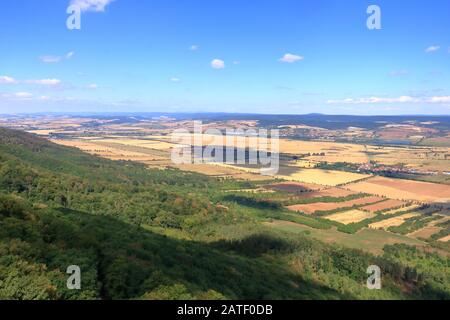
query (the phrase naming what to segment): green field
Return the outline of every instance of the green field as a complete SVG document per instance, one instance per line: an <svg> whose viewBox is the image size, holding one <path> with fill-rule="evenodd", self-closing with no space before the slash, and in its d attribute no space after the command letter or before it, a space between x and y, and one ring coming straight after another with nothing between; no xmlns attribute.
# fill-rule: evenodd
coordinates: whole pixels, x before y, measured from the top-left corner
<svg viewBox="0 0 450 320"><path fill-rule="evenodd" d="M338 231L334 228L326 230L320 229L316 229L303 225L285 221L278 220L265 224L276 229L298 234L309 235L314 238L328 243L332 243L344 246L349 248L358 249L376 254L383 254L383 246L400 243L417 246L426 246L428 245L424 242L403 236L380 230L369 229L365 228L354 234L349 234Z"/></svg>

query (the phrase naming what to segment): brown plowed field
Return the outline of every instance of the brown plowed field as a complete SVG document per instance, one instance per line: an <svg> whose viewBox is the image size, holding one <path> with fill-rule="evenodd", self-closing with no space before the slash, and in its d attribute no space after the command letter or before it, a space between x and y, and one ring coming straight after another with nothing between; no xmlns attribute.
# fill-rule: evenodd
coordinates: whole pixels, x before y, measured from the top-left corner
<svg viewBox="0 0 450 320"><path fill-rule="evenodd" d="M372 213L375 213L379 211L385 210L398 208L406 204L405 202L398 200L393 200L389 199L389 200L378 203L377 203L362 207L361 210L368 211Z"/></svg>
<svg viewBox="0 0 450 320"><path fill-rule="evenodd" d="M303 198L329 197L338 198L346 197L355 194L355 192L348 190L339 188L331 187L325 187L313 184L305 183L282 183L266 186L272 190L284 192L293 193Z"/></svg>
<svg viewBox="0 0 450 320"><path fill-rule="evenodd" d="M287 207L289 210L306 213L307 214L312 214L318 211L328 211L343 208L350 208L356 206L378 202L384 199L379 197L373 196L370 197L360 198L348 201L340 202L332 202L328 203L322 202L307 204L294 205Z"/></svg>

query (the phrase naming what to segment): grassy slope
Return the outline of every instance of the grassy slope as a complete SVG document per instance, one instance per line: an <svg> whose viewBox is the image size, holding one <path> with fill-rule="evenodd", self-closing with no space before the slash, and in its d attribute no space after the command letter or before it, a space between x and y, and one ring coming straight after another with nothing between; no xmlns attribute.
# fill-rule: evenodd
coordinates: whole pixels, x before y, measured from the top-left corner
<svg viewBox="0 0 450 320"><path fill-rule="evenodd" d="M310 227L292 223L281 221L275 221L269 225L277 229L295 233L309 234L314 238L318 239L327 243L334 243L342 245L346 247L367 251L376 254L382 254L384 246L390 244L400 243L417 246L426 246L427 243L404 236L386 232L382 230L364 229L354 234L347 234L338 231L334 228L326 230L315 229Z"/></svg>

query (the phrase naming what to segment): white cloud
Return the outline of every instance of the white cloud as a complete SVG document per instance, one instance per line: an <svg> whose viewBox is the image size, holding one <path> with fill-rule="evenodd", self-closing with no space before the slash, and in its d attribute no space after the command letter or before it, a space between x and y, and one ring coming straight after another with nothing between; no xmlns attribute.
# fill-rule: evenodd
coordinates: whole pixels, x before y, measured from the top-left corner
<svg viewBox="0 0 450 320"><path fill-rule="evenodd" d="M70 0L70 5L78 6L79 7L81 11L89 11L100 12L104 12L107 5L108 5L115 0Z"/></svg>
<svg viewBox="0 0 450 320"><path fill-rule="evenodd" d="M54 56L49 55L45 56L42 56L39 58L42 62L47 63L57 63L61 61L61 57L59 56Z"/></svg>
<svg viewBox="0 0 450 320"><path fill-rule="evenodd" d="M20 81L8 76L0 76L0 84L31 84L47 86L57 86L61 84L61 80L57 79L38 79L24 80L20 80Z"/></svg>
<svg viewBox="0 0 450 320"><path fill-rule="evenodd" d="M215 69L224 69L225 67L225 62L222 60L218 59L214 59L211 63L211 67Z"/></svg>
<svg viewBox="0 0 450 320"><path fill-rule="evenodd" d="M283 57L279 59L279 61L287 63L292 63L303 60L304 58L304 57L293 54L288 53L283 56Z"/></svg>
<svg viewBox="0 0 450 320"><path fill-rule="evenodd" d="M366 104L387 103L398 103L417 102L417 99L409 96L400 96L402 97L394 98L370 97L368 98L357 98L359 99L348 98L340 100L328 100L327 103L330 104Z"/></svg>
<svg viewBox="0 0 450 320"><path fill-rule="evenodd" d="M181 82L181 79L177 77L172 77L171 76L170 81L175 82Z"/></svg>
<svg viewBox="0 0 450 320"><path fill-rule="evenodd" d="M98 89L98 85L94 83L90 84L86 87L89 89L93 89L92 90Z"/></svg>
<svg viewBox="0 0 450 320"><path fill-rule="evenodd" d="M239 65L240 63L240 61L236 61L238 60L234 61L233 62L234 65Z"/></svg>
<svg viewBox="0 0 450 320"><path fill-rule="evenodd" d="M356 104L354 105L363 104L369 104L392 103L450 103L450 96L444 96L424 97L420 98L408 96L401 96L394 98L376 97L360 98L356 99L352 98L348 98L337 100L328 100L326 104Z"/></svg>
<svg viewBox="0 0 450 320"><path fill-rule="evenodd" d="M106 6L115 0L71 0L70 4L73 5L78 6L81 10L82 11L88 11L101 12L105 11Z"/></svg>
<svg viewBox="0 0 450 320"><path fill-rule="evenodd" d="M189 49L189 50L193 51L197 51L199 48L199 46L197 45L191 45Z"/></svg>
<svg viewBox="0 0 450 320"><path fill-rule="evenodd" d="M8 76L0 76L0 84L15 84L19 83L13 78Z"/></svg>
<svg viewBox="0 0 450 320"><path fill-rule="evenodd" d="M434 45L432 46L428 46L430 47L426 48L425 52L428 53L432 53L438 51L440 48L440 46Z"/></svg>
<svg viewBox="0 0 450 320"><path fill-rule="evenodd" d="M410 73L406 70L396 70L392 71L388 74L392 77L398 77L407 75Z"/></svg>
<svg viewBox="0 0 450 320"><path fill-rule="evenodd" d="M42 85L47 86L56 86L61 84L61 80L57 79L42 79L38 80L26 80L25 83L32 84Z"/></svg>
<svg viewBox="0 0 450 320"><path fill-rule="evenodd" d="M428 100L432 103L450 103L450 96L435 96L433 97L432 97Z"/></svg>
<svg viewBox="0 0 450 320"><path fill-rule="evenodd" d="M72 52L69 52L62 57L60 56L51 55L47 55L39 57L40 60L45 63L59 63L61 60L66 59L66 60L70 59L74 56L75 52L71 51Z"/></svg>
<svg viewBox="0 0 450 320"><path fill-rule="evenodd" d="M30 98L33 96L31 93L27 92L16 92L18 93L14 93L13 96L17 98L25 99Z"/></svg>

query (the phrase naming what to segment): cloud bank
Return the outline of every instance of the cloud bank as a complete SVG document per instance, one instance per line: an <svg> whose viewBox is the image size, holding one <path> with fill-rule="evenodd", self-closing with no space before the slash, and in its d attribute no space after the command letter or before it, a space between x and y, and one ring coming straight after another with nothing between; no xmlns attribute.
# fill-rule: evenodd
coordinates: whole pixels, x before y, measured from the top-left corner
<svg viewBox="0 0 450 320"><path fill-rule="evenodd" d="M107 6L112 2L115 0L71 0L70 5L74 5L77 6L83 11L104 12L106 7Z"/></svg>
<svg viewBox="0 0 450 320"><path fill-rule="evenodd" d="M450 96L442 96L424 97L420 98L408 96L399 96L401 97L393 98L376 97L360 98L356 99L352 98L348 98L337 100L328 100L326 104L348 104L346 105L352 104L356 105L361 104L369 104L392 103L450 103Z"/></svg>

